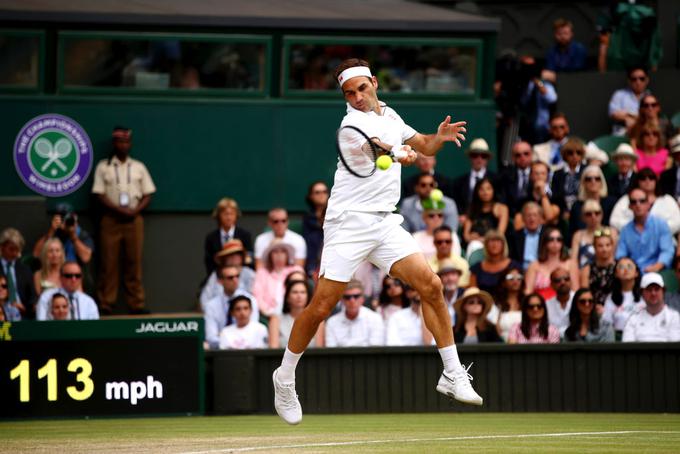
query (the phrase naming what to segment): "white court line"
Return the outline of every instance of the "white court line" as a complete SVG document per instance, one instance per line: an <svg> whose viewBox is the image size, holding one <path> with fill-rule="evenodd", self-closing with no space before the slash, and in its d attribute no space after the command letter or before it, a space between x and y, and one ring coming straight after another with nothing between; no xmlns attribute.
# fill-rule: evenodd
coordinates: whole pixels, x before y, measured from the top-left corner
<svg viewBox="0 0 680 454"><path fill-rule="evenodd" d="M478 440L509 439L538 438L575 437L581 436L604 435L641 434L680 434L680 431L657 431L635 430L622 431L582 432L525 434L491 435L467 436L428 438L394 439L386 440L372 440L337 442L314 443L283 445L257 446L253 447L233 448L228 448L200 451L184 452L180 454L208 454L245 452L280 449L296 449L326 447L337 447L361 445L395 443L409 443L447 441Z"/></svg>

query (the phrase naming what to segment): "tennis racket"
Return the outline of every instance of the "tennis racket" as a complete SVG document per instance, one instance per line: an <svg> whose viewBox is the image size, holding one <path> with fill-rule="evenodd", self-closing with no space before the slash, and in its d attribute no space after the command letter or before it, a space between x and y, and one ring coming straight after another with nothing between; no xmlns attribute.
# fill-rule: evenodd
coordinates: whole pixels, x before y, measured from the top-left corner
<svg viewBox="0 0 680 454"><path fill-rule="evenodd" d="M337 131L336 142L338 155L340 160L346 169L353 175L360 178L367 178L374 174L377 168L376 161L381 155L386 155L395 160L408 156L408 152L402 149L401 145L393 148L392 150L382 147L360 129L354 126L347 125L342 127Z"/></svg>

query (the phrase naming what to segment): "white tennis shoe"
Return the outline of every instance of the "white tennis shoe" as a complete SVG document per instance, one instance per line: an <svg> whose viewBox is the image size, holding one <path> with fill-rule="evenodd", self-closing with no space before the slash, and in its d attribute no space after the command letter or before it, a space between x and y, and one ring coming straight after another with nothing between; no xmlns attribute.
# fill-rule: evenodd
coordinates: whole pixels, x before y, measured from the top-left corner
<svg viewBox="0 0 680 454"><path fill-rule="evenodd" d="M473 363L466 368L462 367L459 371L449 374L445 370L442 374L436 388L438 392L461 402L473 405L483 405L483 399L476 393L471 384L472 377L468 372Z"/></svg>
<svg viewBox="0 0 680 454"><path fill-rule="evenodd" d="M289 384L281 383L278 379L278 373L279 369L277 368L273 373L272 379L275 393L274 404L277 414L287 423L293 425L299 424L302 419L302 409L295 390L295 382Z"/></svg>

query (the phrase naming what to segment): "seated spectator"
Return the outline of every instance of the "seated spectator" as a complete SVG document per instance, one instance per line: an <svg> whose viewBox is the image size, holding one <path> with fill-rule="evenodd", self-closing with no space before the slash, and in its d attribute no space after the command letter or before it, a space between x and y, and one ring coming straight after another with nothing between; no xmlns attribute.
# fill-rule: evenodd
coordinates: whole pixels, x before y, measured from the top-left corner
<svg viewBox="0 0 680 454"><path fill-rule="evenodd" d="M454 336L456 344L473 344L485 342L502 342L495 325L487 320L487 315L494 304L493 299L490 294L473 286L466 289L462 297L455 303L456 317L456 323L454 329Z"/></svg>
<svg viewBox="0 0 680 454"><path fill-rule="evenodd" d="M614 255L616 248L613 230L606 227L596 230L593 234L594 255L592 260L588 263L582 266L580 273L580 286L591 289L596 305L603 306L607 297L612 290L615 279L615 273L616 261Z"/></svg>
<svg viewBox="0 0 680 454"><path fill-rule="evenodd" d="M238 283L240 288L249 294L251 294L255 278L255 273L251 268L244 266L247 255L242 243L236 238L225 243L220 251L215 254L214 260L218 268L210 274L201 291L200 296L200 301L201 307L204 311L207 302L223 293L223 286L217 274L217 270L225 266L234 266L238 268L239 272L239 276Z"/></svg>
<svg viewBox="0 0 680 454"><path fill-rule="evenodd" d="M478 181L474 189L472 200L469 206L468 215L463 225L463 237L468 246L466 255L469 257L471 252L482 247L481 243L486 234L491 230L495 230L504 236L508 226L509 212L508 207L504 204L499 202L491 180L485 177Z"/></svg>
<svg viewBox="0 0 680 454"><path fill-rule="evenodd" d="M601 318L613 324L617 340L620 340L624 328L629 316L645 305L641 299L641 291L640 286L641 274L638 267L632 259L625 257L617 261L615 269L615 279L612 285L612 290L605 300L604 311Z"/></svg>
<svg viewBox="0 0 680 454"><path fill-rule="evenodd" d="M262 266L265 254L264 253L270 245L275 240L281 241L290 245L294 251L295 263L303 268L307 253L305 240L302 236L288 229L289 222L288 213L284 208L272 208L268 214L268 225L272 229L257 236L255 242L255 248L256 270Z"/></svg>
<svg viewBox="0 0 680 454"><path fill-rule="evenodd" d="M270 348L284 348L287 346L295 319L303 312L310 302L312 297L310 288L306 281L297 280L293 280L287 283L284 298L282 313L280 316L272 316L269 323L270 343ZM325 322L322 321L319 326L315 335L310 342L308 348L324 346L325 328Z"/></svg>
<svg viewBox="0 0 680 454"><path fill-rule="evenodd" d="M71 205L66 203L60 203L56 208L56 214L52 217L50 225L45 235L41 236L35 244L32 252L34 257L41 257L44 245L49 239L56 238L60 240L64 249L65 261L77 261L81 266L85 270L91 261L94 248L94 242L90 234L78 224L78 217Z"/></svg>
<svg viewBox="0 0 680 454"><path fill-rule="evenodd" d="M532 153L531 145L525 141L518 141L512 145L512 165L504 168L500 176L500 186L501 198L508 208L510 219L514 219L515 215L521 207L521 202L527 198L529 194Z"/></svg>
<svg viewBox="0 0 680 454"><path fill-rule="evenodd" d="M433 234L436 256L429 260L429 264L434 272L438 272L444 260L449 260L456 264L456 267L460 269L462 273L460 279L459 286L466 287L469 283L469 266L466 260L460 256L461 252L460 242L456 233L451 231L450 227L444 225L434 230Z"/></svg>
<svg viewBox="0 0 680 454"><path fill-rule="evenodd" d="M657 177L665 170L671 167L670 155L669 151L666 147L665 141L657 124L648 122L641 129L636 141L637 147L635 151L638 157L637 164L638 171L647 168L653 170Z"/></svg>
<svg viewBox="0 0 680 454"><path fill-rule="evenodd" d="M563 219L568 221L570 212L572 207L578 198L580 184L581 174L585 167L585 145L580 139L571 137L567 140L561 149L561 153L565 163L563 167L555 171L551 179L552 198L553 202L558 205Z"/></svg>
<svg viewBox="0 0 680 454"><path fill-rule="evenodd" d="M0 275L0 306L2 309L3 316L4 316L2 321L7 321L12 322L21 320L21 314L18 308L12 304L9 299L9 295L7 279L4 275Z"/></svg>
<svg viewBox="0 0 680 454"><path fill-rule="evenodd" d="M55 320L59 321L64 320L70 320L71 312L70 304L69 300L66 296L58 292L53 294L50 303L50 307L48 316L47 320Z"/></svg>
<svg viewBox="0 0 680 454"><path fill-rule="evenodd" d="M545 224L553 224L558 222L560 213L560 209L557 204L551 202L552 192L549 181L549 170L548 165L540 161L536 161L531 164L529 194L521 203L522 208L527 202L535 202L543 210L543 220ZM515 230L520 230L525 226L521 212L516 214L513 222Z"/></svg>
<svg viewBox="0 0 680 454"><path fill-rule="evenodd" d="M672 235L680 232L680 209L676 200L671 196L666 194L662 194L657 175L650 169L642 169L636 175L631 184L631 189L638 188L644 191L650 208L650 214L662 219L667 225ZM634 216L633 211L630 206L630 198L626 195L619 200L615 205L610 218L610 225L620 230L629 222L633 220Z"/></svg>
<svg viewBox="0 0 680 454"><path fill-rule="evenodd" d="M55 293L60 293L66 296L69 300L70 314L70 320L94 320L99 319L99 311L94 299L82 291L82 280L83 276L82 269L78 263L73 261L66 261L61 269L61 283L60 287L46 290L41 294L36 306L36 316L37 320L49 320L52 297Z"/></svg>
<svg viewBox="0 0 680 454"><path fill-rule="evenodd" d="M640 135L646 124L651 123L657 125L662 135L662 141L667 141L675 135L675 128L669 118L661 113L661 107L656 96L648 92L640 98L638 117L633 125L628 129L627 134L633 148L639 148L640 142L638 142Z"/></svg>
<svg viewBox="0 0 680 454"><path fill-rule="evenodd" d="M616 230L612 228L603 226L602 220L604 217L603 209L598 201L591 199L586 199L579 210L584 227L574 232L571 244L571 257L574 262L578 263L579 267L583 267L591 263L595 256L594 243L595 232L601 232L606 230L613 240L615 248L618 238L618 234Z"/></svg>
<svg viewBox="0 0 680 454"><path fill-rule="evenodd" d="M469 209L469 205L472 200L474 189L478 181L487 176L492 182L496 182L496 174L488 170L488 164L492 154L487 142L481 138L472 140L470 147L466 150L466 154L470 161L470 171L456 178L453 183L453 196L459 213L461 213L460 222L463 225ZM451 226L453 230L457 230L457 226Z"/></svg>
<svg viewBox="0 0 680 454"><path fill-rule="evenodd" d="M553 110L558 99L557 93L552 83L546 80L540 80L541 69L533 57L525 55L520 58L525 76L528 80L519 97L520 121L519 136L530 143L534 144L546 141L549 137L549 126L550 114Z"/></svg>
<svg viewBox="0 0 680 454"><path fill-rule="evenodd" d="M251 349L266 348L268 345L268 331L266 326L252 319L253 304L249 298L243 295L239 295L230 300L228 312L234 323L227 326L222 329L219 334L219 349Z"/></svg>
<svg viewBox="0 0 680 454"><path fill-rule="evenodd" d="M630 185L636 175L635 170L635 165L638 158L630 144L624 143L618 146L612 157L618 171L607 178L607 183L609 194L617 200L628 193Z"/></svg>
<svg viewBox="0 0 680 454"><path fill-rule="evenodd" d="M310 277L319 269L321 252L323 244L323 223L327 204L329 196L329 190L326 184L322 181L315 181L309 186L306 200L309 210L303 217L303 224L302 235L306 242L307 252L305 264L305 270Z"/></svg>
<svg viewBox="0 0 680 454"><path fill-rule="evenodd" d="M289 244L276 239L267 248L261 256L262 264L257 270L253 287L253 293L259 304L260 313L266 317L281 314L284 291L284 281L290 272L297 270L302 270L301 266L295 264L295 252Z"/></svg>
<svg viewBox="0 0 680 454"><path fill-rule="evenodd" d="M569 315L569 325L566 330L564 335L564 339L571 342L578 341L593 343L602 342L611 342L615 341L614 330L611 323L606 320L601 320L595 308L596 304L592 292L586 288L580 288L574 295L573 302Z"/></svg>
<svg viewBox="0 0 680 454"><path fill-rule="evenodd" d="M13 228L6 228L0 234L0 275L7 277L9 304L20 311L22 319L31 319L35 317L34 308L34 304L36 297L35 288L33 282L33 276L30 268L19 260L22 251L25 244L24 239L20 232Z"/></svg>
<svg viewBox="0 0 680 454"><path fill-rule="evenodd" d="M670 308L679 312L680 312L680 285L675 292L665 292L665 304ZM673 261L673 268L677 281L680 282L680 256L676 255ZM2 281L0 279L0 286Z"/></svg>
<svg viewBox="0 0 680 454"><path fill-rule="evenodd" d="M596 201L600 204L601 214L599 220L602 225L609 225L609 220L614 206L617 200L608 196L608 190L604 175L601 169L596 166L589 165L583 171L580 178L578 196L572 207L569 219L569 241L571 241L575 232L586 227L586 223L582 216L583 206L586 200L591 200Z"/></svg>
<svg viewBox="0 0 680 454"><path fill-rule="evenodd" d="M546 305L550 324L556 327L562 336L569 324L569 314L572 306L574 294L570 273L564 268L558 267L550 275L551 286L554 291L554 296L546 301Z"/></svg>
<svg viewBox="0 0 680 454"><path fill-rule="evenodd" d="M444 221L444 212L445 206L442 201L435 201L430 199L421 200L423 209L422 214L422 218L425 225L425 229L414 232L413 236L423 253L425 259L429 261L436 257L437 253L434 241L434 231L443 225Z"/></svg>
<svg viewBox="0 0 680 454"><path fill-rule="evenodd" d="M232 265L224 265L213 272L217 277L221 289L220 293L207 300L202 307L204 313L205 329L205 340L209 348L214 349L218 347L219 341L219 333L224 327L230 325L233 321L229 315L229 305L231 300L238 296L246 296L252 304L251 311L250 310L253 321L259 321L259 311L257 302L252 295L240 286L239 267Z"/></svg>
<svg viewBox="0 0 680 454"><path fill-rule="evenodd" d="M521 301L524 295L525 286L521 266L511 265L506 269L504 279L502 279L495 293L495 299L496 305L499 309L499 313L495 323L500 336L507 343L510 329L514 324L521 322L522 313L521 308Z"/></svg>
<svg viewBox="0 0 680 454"><path fill-rule="evenodd" d="M558 18L553 23L553 33L555 44L547 51L545 69L542 74L543 78L552 82L556 81L556 73L561 72L570 72L584 70L586 66L587 51L584 45L574 40L573 23L565 18Z"/></svg>
<svg viewBox="0 0 680 454"><path fill-rule="evenodd" d="M508 257L508 246L505 237L499 232L495 230L489 230L484 237L484 258L479 262L470 268L470 287L476 287L486 292L491 293L495 290L505 275L506 269L510 266L520 266L520 264Z"/></svg>
<svg viewBox="0 0 680 454"><path fill-rule="evenodd" d="M539 243L540 236L544 226L543 209L535 202L528 202L523 205L521 214L523 227L515 230L511 235L508 235L508 243L510 251L510 257L522 264L523 269L528 269L531 263L538 259Z"/></svg>
<svg viewBox="0 0 680 454"><path fill-rule="evenodd" d="M564 161L561 153L561 149L569 138L570 129L568 121L564 113L558 112L552 115L550 119L550 127L549 131L550 137L548 141L534 145L533 150L535 160L542 162L549 166L549 171L554 171L564 166Z"/></svg>
<svg viewBox="0 0 680 454"><path fill-rule="evenodd" d="M660 218L650 214L650 202L647 194L640 188L634 188L629 193L630 208L633 213L633 220L623 226L617 248L616 258L629 257L633 259L641 270L646 273L659 271L670 265L675 252L670 231L668 225Z"/></svg>
<svg viewBox="0 0 680 454"><path fill-rule="evenodd" d="M415 346L430 345L432 342L432 334L425 328L422 313L422 306L419 294L412 288L405 286L405 291L408 302L408 307L396 312L388 321L386 327L386 340L385 345L390 346Z"/></svg>
<svg viewBox="0 0 680 454"><path fill-rule="evenodd" d="M379 304L377 311L382 317L385 323L392 317L391 316L408 305L408 301L405 294L403 285L401 281L386 275L382 281L382 289L379 298Z"/></svg>
<svg viewBox="0 0 680 454"><path fill-rule="evenodd" d="M542 343L560 343L560 334L557 328L550 324L547 313L545 300L540 294L532 293L525 296L522 301L522 320L511 327L508 336L508 343L513 344Z"/></svg>
<svg viewBox="0 0 680 454"><path fill-rule="evenodd" d="M401 192L402 200L415 194L415 190L420 174L426 173L432 175L436 183L436 186L449 198L453 197L452 180L448 177L442 174L435 169L437 161L435 156L427 156L421 153L417 153L415 164L418 170L418 173L410 177L403 180Z"/></svg>
<svg viewBox="0 0 680 454"><path fill-rule="evenodd" d="M41 268L34 273L34 283L36 294L39 295L46 289L57 287L60 285L60 274L61 268L65 261L64 250L61 241L55 237L49 239L43 243L42 251L39 256L40 260Z"/></svg>
<svg viewBox="0 0 680 454"><path fill-rule="evenodd" d="M327 319L325 334L325 346L330 347L357 347L380 346L385 344L385 327L381 316L375 312L363 306L365 300L363 287L359 281L354 280L349 282L342 296L343 310Z"/></svg>
<svg viewBox="0 0 680 454"><path fill-rule="evenodd" d="M426 229L426 225L423 218L424 204L432 203L430 196L432 190L436 188L436 183L434 177L428 173L421 173L418 178L415 187L415 194L403 199L400 205L400 213L404 219L402 227L411 233ZM459 223L459 216L457 207L455 201L445 196L440 200L442 205L441 209L444 215L443 222L453 230L457 231Z"/></svg>
<svg viewBox="0 0 680 454"><path fill-rule="evenodd" d="M551 284L551 276L554 270L561 268L566 269L570 277L569 281L570 287L574 290L578 288L578 269L577 264L570 260L567 250L564 244L564 239L558 228L549 226L543 229L539 242L538 260L532 263L527 270L525 278L527 293L538 293L545 298L550 299L555 295L555 291Z"/></svg>
<svg viewBox="0 0 680 454"><path fill-rule="evenodd" d="M447 306L452 322L452 326L455 325L456 315L454 307L455 302L462 296L464 289L460 287L460 281L462 274L461 268L455 261L448 259L443 259L437 273L441 280L443 286L444 300Z"/></svg>
<svg viewBox="0 0 680 454"><path fill-rule="evenodd" d="M628 83L628 87L614 91L609 103L609 116L613 122L612 135L624 136L627 130L633 126L638 118L640 101L644 95L648 93L647 88L649 80L647 71L643 68L638 67L634 67L627 70Z"/></svg>
<svg viewBox="0 0 680 454"><path fill-rule="evenodd" d="M219 200L212 213L212 217L217 221L217 229L212 231L206 236L204 244L204 263L207 277L216 269L217 265L215 261L216 254L221 251L226 243L237 238L240 241L247 254L252 253L253 247L251 234L246 230L236 225L241 213L237 202L233 199L225 197Z"/></svg>
<svg viewBox="0 0 680 454"><path fill-rule="evenodd" d="M680 133L670 139L669 144L670 151L672 154L673 165L661 174L659 185L661 186L661 193L672 196L675 200L680 201Z"/></svg>
<svg viewBox="0 0 680 454"><path fill-rule="evenodd" d="M624 328L622 342L680 342L680 314L674 310L667 307L664 302L664 292L665 288L663 279L658 273L652 272L644 274L641 281L642 297L645 303L645 308L633 313L628 320Z"/></svg>
<svg viewBox="0 0 680 454"><path fill-rule="evenodd" d="M366 299L365 306L377 311L379 304L380 293L382 289L381 285L382 281L386 274L379 268L367 260L363 260L357 269L354 274L353 279L360 281L364 289Z"/></svg>

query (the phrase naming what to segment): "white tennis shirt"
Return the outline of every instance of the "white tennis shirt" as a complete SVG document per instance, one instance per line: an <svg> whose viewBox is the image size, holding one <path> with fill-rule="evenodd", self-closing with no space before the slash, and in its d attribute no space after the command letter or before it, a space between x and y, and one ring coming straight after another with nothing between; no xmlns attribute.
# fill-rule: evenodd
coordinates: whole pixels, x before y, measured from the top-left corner
<svg viewBox="0 0 680 454"><path fill-rule="evenodd" d="M371 176L367 178L359 178L349 173L342 163L338 160L336 171L326 214L326 220L338 219L344 211L379 212L393 212L400 198L401 174L401 165L396 162L386 171L378 170ZM380 106L383 114L379 115L372 111L363 113L347 104L347 113L342 121L341 126L351 125L360 129L370 137L375 137L384 143L394 146L402 144L418 132L406 124L395 111L381 102Z"/></svg>

